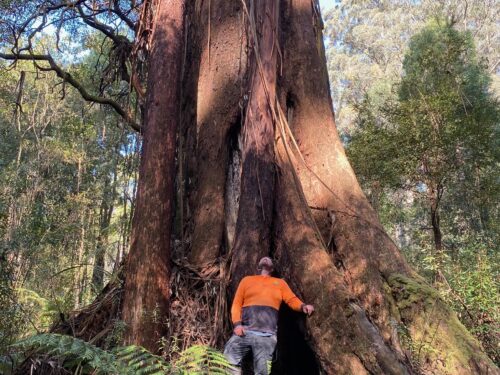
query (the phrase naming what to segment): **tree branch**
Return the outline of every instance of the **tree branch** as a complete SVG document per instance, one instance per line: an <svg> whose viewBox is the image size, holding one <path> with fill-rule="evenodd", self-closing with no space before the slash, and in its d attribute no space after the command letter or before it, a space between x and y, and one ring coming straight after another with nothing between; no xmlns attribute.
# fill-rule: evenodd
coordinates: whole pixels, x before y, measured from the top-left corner
<svg viewBox="0 0 500 375"><path fill-rule="evenodd" d="M124 36L116 34L114 30L109 26L100 22L94 17L91 15L87 15L82 8L81 5L77 5L76 8L81 17L82 21L89 26L101 32L109 38L118 45L119 44L125 43L130 46L131 42Z"/></svg>
<svg viewBox="0 0 500 375"><path fill-rule="evenodd" d="M129 18L126 15L121 9L119 5L119 1L118 0L114 0L113 3L113 7L112 11L122 20L127 24L127 26L135 32L136 30L136 24Z"/></svg>
<svg viewBox="0 0 500 375"><path fill-rule="evenodd" d="M16 61L19 60L34 61L32 62L41 61L47 61L51 68L44 68L38 67L42 70L51 70L55 72L57 76L77 89L83 98L87 101L111 106L132 128L138 132L142 131L140 125L135 122L128 111L123 108L115 101L111 99L90 94L82 85L82 84L73 78L70 73L67 72L57 65L53 59L49 54L45 55L35 54L8 54L0 53L0 58Z"/></svg>

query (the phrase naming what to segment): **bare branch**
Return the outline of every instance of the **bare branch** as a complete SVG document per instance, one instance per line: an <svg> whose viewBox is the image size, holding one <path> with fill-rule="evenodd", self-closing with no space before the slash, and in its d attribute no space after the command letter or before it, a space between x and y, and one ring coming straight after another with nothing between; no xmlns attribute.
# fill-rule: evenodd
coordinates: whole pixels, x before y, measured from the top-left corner
<svg viewBox="0 0 500 375"><path fill-rule="evenodd" d="M113 3L113 7L112 11L122 20L127 24L127 26L135 32L136 30L136 24L129 18L127 16L121 9L119 5L119 1L118 0L114 0Z"/></svg>
<svg viewBox="0 0 500 375"><path fill-rule="evenodd" d="M86 14L80 4L76 8L81 17L82 21L89 26L101 32L113 41L116 45L123 44L131 45L131 43L125 36L116 34L114 29L107 25L98 21L96 17Z"/></svg>
<svg viewBox="0 0 500 375"><path fill-rule="evenodd" d="M8 54L0 53L0 58L16 61L21 60L32 61L36 64L37 61L46 61L50 66L50 68L44 68L37 65L40 70L47 71L54 71L57 75L59 77L77 89L83 98L87 101L111 106L134 130L140 132L141 128L134 120L128 111L123 108L115 101L111 99L99 96L92 95L83 87L81 83L76 80L67 72L57 65L53 59L49 54L45 55L35 54Z"/></svg>

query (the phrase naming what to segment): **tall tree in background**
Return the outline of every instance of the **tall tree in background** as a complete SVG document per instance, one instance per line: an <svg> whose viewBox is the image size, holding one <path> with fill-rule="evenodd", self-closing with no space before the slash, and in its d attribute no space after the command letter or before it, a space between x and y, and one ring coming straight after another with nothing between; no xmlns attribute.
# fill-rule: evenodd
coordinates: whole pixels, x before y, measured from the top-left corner
<svg viewBox="0 0 500 375"><path fill-rule="evenodd" d="M363 129L353 136L349 144L349 153L355 166L364 176L384 186L415 188L426 192L430 221L436 253L443 254L443 236L440 223L440 206L443 195L459 174L470 173L470 165L487 169L495 163L495 130L499 120L499 107L490 90L490 79L487 69L477 59L471 35L457 31L452 25L443 22L425 28L411 39L410 48L404 59L404 75L398 87L399 97L396 102L387 101L382 106L385 116L381 118L370 112L371 105L365 104L360 122ZM367 153L372 156L367 164ZM470 176L471 181L478 178Z"/></svg>
<svg viewBox="0 0 500 375"><path fill-rule="evenodd" d="M421 181L427 187L431 222L435 247L438 253L443 252L442 234L440 224L440 203L448 182L462 166L474 164L486 167L492 162L492 151L494 147L495 128L500 120L498 103L492 98L489 85L490 81L487 69L476 60L475 49L470 34L457 32L451 25L440 25L424 29L410 41L410 52L406 55L403 65L405 74L402 80L399 94L400 102L394 121L400 124L399 133L410 136L399 149L403 155L405 147L409 155L412 149L418 164L405 163L407 171L418 170ZM414 171L406 175L415 182Z"/></svg>
<svg viewBox="0 0 500 375"><path fill-rule="evenodd" d="M499 196L491 182L499 177L496 168L499 158L496 144L499 119L499 104L490 88L491 80L483 61L478 60L470 33L459 31L445 21L434 21L411 39L410 48L404 60L404 76L394 87L398 99L385 99L375 109L368 94L359 108L358 128L348 142L348 154L362 184L377 207L385 226L396 229L404 250L411 262L421 270L443 295L451 300L467 325L483 343L491 358L498 358L498 351L495 347L495 329L493 325L498 313L497 304L490 299L488 290L498 291L495 283L498 273L495 246L498 231L494 229L498 211L497 204L484 205L488 200L497 201ZM483 290L464 289L463 279L478 280L474 284Z"/></svg>
<svg viewBox="0 0 500 375"><path fill-rule="evenodd" d="M128 223L133 201L127 197L133 190L140 138L134 131L118 126L121 120L108 108L92 107L83 101L79 93L53 81L51 72L35 72L32 62L25 61L1 70L0 107L0 171L0 242L3 280L7 280L15 290L10 299L1 306L11 312L6 321L16 322L19 335L47 328L52 318L88 304L108 281L115 266L119 264L124 245L122 239L129 234ZM101 39L91 37L87 45L88 49L84 59L68 69L90 88L94 66L100 66L95 47L103 44ZM111 223L99 222L106 217L102 209L103 197L106 201L109 216L111 206L113 210ZM91 286L92 273L100 274L101 281ZM7 335L2 337L5 342L15 337Z"/></svg>
<svg viewBox="0 0 500 375"><path fill-rule="evenodd" d="M145 106L145 145L143 149L137 208L134 220L131 252L127 262L123 316L129 327L128 340L155 349L165 327L161 321L170 311L169 324L173 330L183 317L175 309L182 303L177 299L183 291L177 286L170 298L169 257L197 274L197 287L190 291L199 307L197 314L227 319L225 303L240 278L252 272L258 255L274 255L280 273L290 281L303 299L316 306L316 314L305 323L311 358L291 354L301 342L280 340L284 354L280 367L283 374L324 372L347 374L409 374L423 371L447 374L498 373L497 369L445 303L410 268L384 230L361 189L347 159L335 128L322 37L322 21L316 0L230 2L222 0L188 2L183 16L181 2L164 0L149 6L158 14L150 43L148 90ZM178 224L171 239L171 219L174 215L173 168L173 149L178 108L181 112L178 153ZM45 60L56 73L78 89L78 83L66 76L50 57L14 49L14 53L0 54L6 59ZM83 2L75 8L85 23L118 38L97 19L107 13L89 14L95 8ZM298 316L287 320L280 334L296 333L304 339ZM224 325L216 324L201 333L215 342L224 334ZM111 105L131 124L131 116L114 100L86 96ZM196 321L188 321L182 328L169 334L187 338L186 326L195 330ZM203 293L217 279L217 304ZM181 244L170 253L170 240L178 240ZM118 3L113 14L123 15Z"/></svg>
<svg viewBox="0 0 500 375"><path fill-rule="evenodd" d="M332 86L332 96L336 110L337 125L341 133L347 136L355 130L358 104L368 95L373 110L377 109L388 97L392 97L391 88L400 78L403 67L403 61L410 38L421 30L431 18L439 16L454 22L457 30L471 32L480 57L484 59L489 73L493 80L492 86L496 96L500 96L500 79L498 73L500 58L500 39L497 22L500 6L496 0L395 0L383 2L372 0L343 0L325 13L325 33L327 40L328 67Z"/></svg>

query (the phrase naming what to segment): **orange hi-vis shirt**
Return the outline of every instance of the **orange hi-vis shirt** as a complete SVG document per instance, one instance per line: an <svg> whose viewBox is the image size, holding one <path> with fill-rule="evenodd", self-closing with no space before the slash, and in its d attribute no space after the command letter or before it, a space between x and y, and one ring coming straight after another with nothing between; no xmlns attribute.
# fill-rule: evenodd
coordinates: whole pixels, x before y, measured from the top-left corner
<svg viewBox="0 0 500 375"><path fill-rule="evenodd" d="M303 303L292 291L286 282L282 279L273 277L266 275L245 276L241 281L237 289L233 302L231 310L232 321L234 326L241 325L248 329L263 332L275 333L277 328L278 315L278 311L282 302L284 302L292 309L296 311L301 311Z"/></svg>

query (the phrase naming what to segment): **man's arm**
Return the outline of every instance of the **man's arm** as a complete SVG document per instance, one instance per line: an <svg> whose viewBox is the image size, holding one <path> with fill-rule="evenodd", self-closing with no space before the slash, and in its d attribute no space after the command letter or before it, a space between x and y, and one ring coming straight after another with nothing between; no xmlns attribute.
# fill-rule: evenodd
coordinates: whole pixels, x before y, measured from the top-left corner
<svg viewBox="0 0 500 375"><path fill-rule="evenodd" d="M282 292L283 300L291 309L311 315L315 308L311 305L307 305L300 300L293 292L290 288L286 281L282 280Z"/></svg>
<svg viewBox="0 0 500 375"><path fill-rule="evenodd" d="M242 316L242 308L244 297L245 288L245 284L246 284L244 279L242 279L239 284L232 304L231 311L231 317L234 328L241 327L242 319L241 314ZM242 335L237 333L240 337Z"/></svg>

